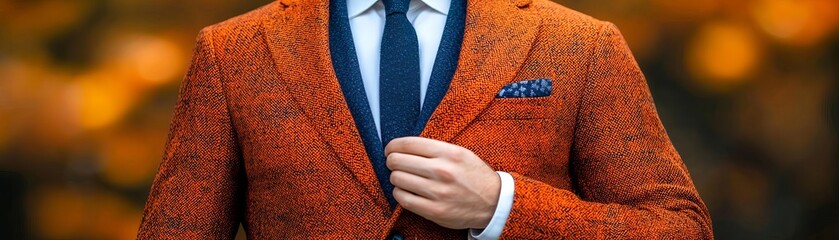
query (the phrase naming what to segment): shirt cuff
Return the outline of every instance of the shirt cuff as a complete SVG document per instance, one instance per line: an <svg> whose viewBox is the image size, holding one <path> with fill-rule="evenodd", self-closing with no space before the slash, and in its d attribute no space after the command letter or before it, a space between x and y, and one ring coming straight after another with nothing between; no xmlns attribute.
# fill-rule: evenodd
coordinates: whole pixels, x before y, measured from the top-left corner
<svg viewBox="0 0 839 240"><path fill-rule="evenodd" d="M514 190L514 179L510 174L502 171L496 171L500 178L500 192L498 202L493 216L485 229L470 229L469 234L469 239L486 240L497 239L500 237L509 215L513 204Z"/></svg>

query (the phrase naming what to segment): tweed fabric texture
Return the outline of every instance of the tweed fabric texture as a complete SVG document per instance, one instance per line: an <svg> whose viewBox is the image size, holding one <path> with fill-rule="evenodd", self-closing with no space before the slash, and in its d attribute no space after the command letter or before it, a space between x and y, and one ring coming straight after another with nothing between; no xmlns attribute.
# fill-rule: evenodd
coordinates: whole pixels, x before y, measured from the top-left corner
<svg viewBox="0 0 839 240"><path fill-rule="evenodd" d="M501 237L505 239L638 239L713 239L710 219L686 169L659 120L646 82L619 32L612 24L599 21L546 0L486 0L468 2L463 42L457 68L445 95L430 117L420 136L450 142L470 149L495 169L511 173L516 181L513 207ZM241 222L251 239L321 238L383 239L392 232L401 232L405 239L463 239L466 231L446 229L400 208L390 210L373 171L330 60L328 34L328 2L324 0L282 0L201 31L190 69L182 84L163 160L147 201L138 239L230 239ZM552 95L538 98L494 98L504 85L528 79L552 78Z"/></svg>

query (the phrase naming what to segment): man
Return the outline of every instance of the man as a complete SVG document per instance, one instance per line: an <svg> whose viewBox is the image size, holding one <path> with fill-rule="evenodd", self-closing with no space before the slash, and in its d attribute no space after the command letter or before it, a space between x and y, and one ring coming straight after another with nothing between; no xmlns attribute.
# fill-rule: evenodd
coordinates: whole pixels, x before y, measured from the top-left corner
<svg viewBox="0 0 839 240"><path fill-rule="evenodd" d="M438 239L619 238L712 239L709 215L659 120L643 76L616 28L546 0L335 0L283 0L202 30L177 105L164 158L151 190L139 235L143 239L180 238L233 238L240 222L251 239L315 238L388 239Z"/></svg>

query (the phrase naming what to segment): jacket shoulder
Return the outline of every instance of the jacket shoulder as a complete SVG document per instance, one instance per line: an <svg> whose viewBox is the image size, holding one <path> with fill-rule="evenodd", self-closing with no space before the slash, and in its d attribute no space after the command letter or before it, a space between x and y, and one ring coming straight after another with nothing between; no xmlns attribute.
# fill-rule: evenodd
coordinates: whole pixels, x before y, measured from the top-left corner
<svg viewBox="0 0 839 240"><path fill-rule="evenodd" d="M573 10L550 0L533 0L527 7L532 14L537 14L542 20L543 29L551 30L555 30L567 32L572 32L583 35L598 35L603 32L604 28L608 27L611 23L599 20L586 14Z"/></svg>
<svg viewBox="0 0 839 240"><path fill-rule="evenodd" d="M212 32L213 40L219 42L226 42L226 40L238 39L241 40L250 36L254 36L261 28L265 21L269 21L272 19L279 19L277 14L282 13L282 9L286 7L281 1L274 1L272 2L250 11L220 22L205 27L200 31L203 33Z"/></svg>

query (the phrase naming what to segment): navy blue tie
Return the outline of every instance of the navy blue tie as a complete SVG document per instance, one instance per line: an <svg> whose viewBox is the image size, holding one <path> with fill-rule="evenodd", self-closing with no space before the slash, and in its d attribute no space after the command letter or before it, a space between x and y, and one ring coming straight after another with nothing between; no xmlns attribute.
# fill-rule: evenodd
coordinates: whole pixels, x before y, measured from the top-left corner
<svg viewBox="0 0 839 240"><path fill-rule="evenodd" d="M410 0L383 0L386 12L386 18L381 45L380 78L380 103L381 137L383 146L387 145L392 139L412 135L420 112L420 84L419 51L417 35L415 30L407 18L406 13L409 8Z"/></svg>

